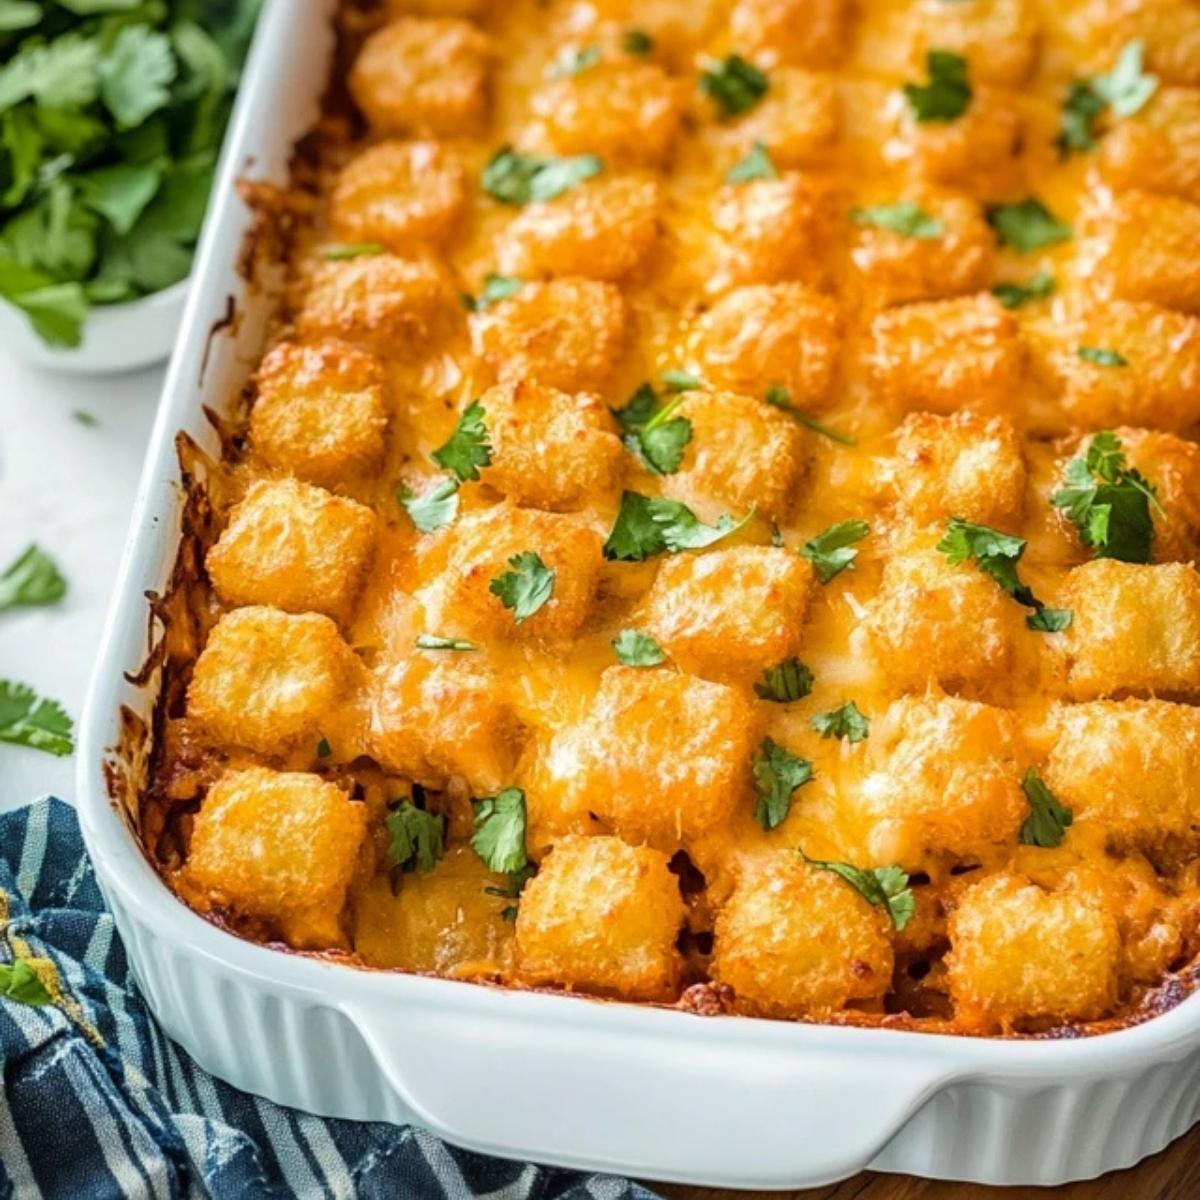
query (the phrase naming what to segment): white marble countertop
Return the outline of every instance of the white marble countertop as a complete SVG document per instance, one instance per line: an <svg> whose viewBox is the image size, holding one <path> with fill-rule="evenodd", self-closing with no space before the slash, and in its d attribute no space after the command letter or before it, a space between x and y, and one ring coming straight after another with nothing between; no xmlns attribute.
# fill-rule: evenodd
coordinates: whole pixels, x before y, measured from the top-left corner
<svg viewBox="0 0 1200 1200"><path fill-rule="evenodd" d="M76 719L81 709L122 546L162 376L161 367L126 375L86 378L40 371L19 363L0 346L0 571L34 540L53 557L68 580L68 593L56 606L0 612L0 679L23 682L59 702ZM72 801L74 793L74 760L0 743L0 809L12 808L48 792ZM98 424L86 426L72 415L77 409L92 414Z"/></svg>

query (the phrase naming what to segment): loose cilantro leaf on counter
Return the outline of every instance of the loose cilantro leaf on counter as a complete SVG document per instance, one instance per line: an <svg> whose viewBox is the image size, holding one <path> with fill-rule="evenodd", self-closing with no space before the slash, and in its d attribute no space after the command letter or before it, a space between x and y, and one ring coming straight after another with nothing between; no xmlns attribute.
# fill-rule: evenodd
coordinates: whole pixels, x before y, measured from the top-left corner
<svg viewBox="0 0 1200 1200"><path fill-rule="evenodd" d="M520 278L493 273L489 273L484 278L482 290L478 296L464 295L463 300L469 310L477 313L485 311L493 305L516 294L525 282Z"/></svg>
<svg viewBox="0 0 1200 1200"><path fill-rule="evenodd" d="M25 959L19 958L10 963L0 964L0 996L31 1006L43 1006L52 1002L52 997L37 974Z"/></svg>
<svg viewBox="0 0 1200 1200"><path fill-rule="evenodd" d="M652 472L662 475L671 474L678 470L684 450L693 435L693 426L689 418L673 416L684 399L680 394L660 408L656 394L650 384L642 384L622 409L614 410L614 414L627 431L623 438L624 445Z"/></svg>
<svg viewBox="0 0 1200 1200"><path fill-rule="evenodd" d="M1020 843L1045 848L1055 848L1062 843L1067 829L1073 822L1073 814L1070 809L1062 805L1050 790L1034 768L1030 767L1023 778L1022 787L1031 809L1030 814L1021 827L1019 837Z"/></svg>
<svg viewBox="0 0 1200 1200"><path fill-rule="evenodd" d="M1036 197L1029 197L1019 202L992 206L987 209L987 219L1003 243L1025 253L1070 240L1073 235L1071 227L1062 222Z"/></svg>
<svg viewBox="0 0 1200 1200"><path fill-rule="evenodd" d="M1086 346L1079 346L1076 353L1080 359L1096 365L1107 367L1124 367L1129 365L1128 360L1120 353L1111 349Z"/></svg>
<svg viewBox="0 0 1200 1200"><path fill-rule="evenodd" d="M760 141L755 141L750 151L726 173L725 180L729 183L735 183L766 179L778 179L778 172L765 144Z"/></svg>
<svg viewBox="0 0 1200 1200"><path fill-rule="evenodd" d="M926 63L929 80L926 84L905 84L902 89L917 122L949 121L961 116L969 107L973 94L968 78L967 60L962 56L949 51L933 49L927 52Z"/></svg>
<svg viewBox="0 0 1200 1200"><path fill-rule="evenodd" d="M425 872L432 870L444 855L445 818L440 814L429 813L406 800L390 812L385 821L386 828L391 837L387 853L393 865L403 871L419 870Z"/></svg>
<svg viewBox="0 0 1200 1200"><path fill-rule="evenodd" d="M915 897L908 886L909 876L898 866L863 869L844 863L823 861L809 858L800 850L801 855L810 866L835 873L857 890L873 905L885 907L897 931L902 931L916 911Z"/></svg>
<svg viewBox="0 0 1200 1200"><path fill-rule="evenodd" d="M546 73L549 79L559 79L575 76L599 63L602 56L600 48L594 44L563 53L551 64Z"/></svg>
<svg viewBox="0 0 1200 1200"><path fill-rule="evenodd" d="M31 544L0 576L0 611L18 607L50 605L60 600L67 590L66 581L51 558L35 544Z"/></svg>
<svg viewBox="0 0 1200 1200"><path fill-rule="evenodd" d="M407 485L400 484L397 489L397 499L421 533L430 533L453 521L457 514L459 482L452 476L447 476L426 492L419 494L414 493Z"/></svg>
<svg viewBox="0 0 1200 1200"><path fill-rule="evenodd" d="M767 737L752 759L756 794L755 819L764 830L775 829L787 816L791 807L793 794L798 788L811 780L813 775L811 762L793 754Z"/></svg>
<svg viewBox="0 0 1200 1200"><path fill-rule="evenodd" d="M1062 510L1075 526L1082 542L1096 552L1096 556L1134 563L1150 563L1155 532L1151 508L1162 510L1151 483L1134 468L1128 467L1121 442L1112 431L1102 431L1093 438L1084 456L1070 461L1065 470L1065 486L1052 494L1051 505Z"/></svg>
<svg viewBox="0 0 1200 1200"><path fill-rule="evenodd" d="M485 422L486 412L477 399L471 403L461 414L455 431L449 440L430 455L439 465L453 472L461 482L479 479L479 468L490 464L492 451Z"/></svg>
<svg viewBox="0 0 1200 1200"><path fill-rule="evenodd" d="M859 551L852 546L870 533L869 523L859 519L851 519L833 525L811 539L801 548L800 554L812 563L822 583L827 583L852 564Z"/></svg>
<svg viewBox="0 0 1200 1200"><path fill-rule="evenodd" d="M603 169L603 162L598 156L591 154L557 158L521 154L505 146L494 155L484 168L481 179L483 190L494 199L502 203L517 206L552 200L573 187L599 174Z"/></svg>
<svg viewBox="0 0 1200 1200"><path fill-rule="evenodd" d="M539 555L531 550L511 556L508 561L513 570L504 573L492 580L489 585L489 591L498 598L505 607L512 610L516 624L521 623L539 611L552 597L555 584L555 572L547 567Z"/></svg>
<svg viewBox="0 0 1200 1200"><path fill-rule="evenodd" d="M0 680L0 742L7 742L43 751L59 757L69 755L74 749L72 720L55 701L39 698L32 689L26 685Z"/></svg>
<svg viewBox="0 0 1200 1200"><path fill-rule="evenodd" d="M856 208L850 211L850 217L857 224L883 229L905 237L921 240L932 240L942 237L945 231L942 221L928 214L913 201L900 201L890 204Z"/></svg>
<svg viewBox="0 0 1200 1200"><path fill-rule="evenodd" d="M355 259L360 257L375 256L386 253L386 249L382 244L374 242L331 244L323 248L323 257L328 261L343 261Z"/></svg>
<svg viewBox="0 0 1200 1200"><path fill-rule="evenodd" d="M845 446L855 446L858 442L852 437L835 430L798 409L793 406L788 389L775 385L767 388L764 397L768 403L789 413L797 422L822 436Z"/></svg>
<svg viewBox="0 0 1200 1200"><path fill-rule="evenodd" d="M851 700L828 712L814 715L811 719L811 727L824 738L834 738L855 744L869 738L869 720L857 707L856 703Z"/></svg>
<svg viewBox="0 0 1200 1200"><path fill-rule="evenodd" d="M1032 302L1047 298L1054 293L1056 285L1053 276L1045 272L1039 272L1032 276L1026 284L1011 282L1002 282L993 286L991 291L1005 308L1013 310Z"/></svg>
<svg viewBox="0 0 1200 1200"><path fill-rule="evenodd" d="M475 801L474 832L471 845L489 869L499 873L511 875L524 869L528 862L525 846L526 812L524 791L512 786L493 796Z"/></svg>
<svg viewBox="0 0 1200 1200"><path fill-rule="evenodd" d="M704 525L683 502L661 497L649 497L627 489L622 495L620 510L604 547L604 554L609 560L640 561L666 551L703 548L740 529L755 514L752 508L739 522L724 514L713 526Z"/></svg>
<svg viewBox="0 0 1200 1200"><path fill-rule="evenodd" d="M466 639L425 634L421 634L414 640L417 648L427 650L476 651L480 649L478 644Z"/></svg>
<svg viewBox="0 0 1200 1200"><path fill-rule="evenodd" d="M754 692L762 699L777 703L789 703L800 699L811 693L814 679L812 671L796 658L792 657L773 667L768 668L764 671L762 679L754 684Z"/></svg>
<svg viewBox="0 0 1200 1200"><path fill-rule="evenodd" d="M79 424L87 428L93 428L98 427L100 423L98 418L94 414L82 409L76 409L71 412L71 417Z"/></svg>
<svg viewBox="0 0 1200 1200"><path fill-rule="evenodd" d="M732 54L723 60L714 63L700 75L699 85L702 91L712 99L726 117L738 115L754 107L766 93L769 87L769 79L761 70L738 55Z"/></svg>
<svg viewBox="0 0 1200 1200"><path fill-rule="evenodd" d="M611 644L618 661L624 665L636 667L651 667L659 665L666 661L667 656L658 643L651 635L638 630L626 629L620 632Z"/></svg>

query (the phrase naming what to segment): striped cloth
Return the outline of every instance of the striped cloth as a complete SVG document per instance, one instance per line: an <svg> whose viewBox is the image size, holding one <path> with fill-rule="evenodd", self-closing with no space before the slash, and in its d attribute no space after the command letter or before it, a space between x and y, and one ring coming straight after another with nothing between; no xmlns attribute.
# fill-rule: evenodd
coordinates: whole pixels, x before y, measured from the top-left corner
<svg viewBox="0 0 1200 1200"><path fill-rule="evenodd" d="M0 1196L86 1199L203 1197L272 1200L276 1198L455 1198L476 1196L507 1200L654 1200L654 1194L630 1181L502 1161L458 1150L413 1127L321 1119L242 1093L206 1074L158 1029L129 974L128 962L86 856L74 811L60 800L48 799L0 817L0 885L8 899L8 919L0 945L0 963L8 963L14 954L52 959L62 988L57 1002L39 1007L0 998L0 1061L3 1065L6 1103L0 1105Z"/></svg>

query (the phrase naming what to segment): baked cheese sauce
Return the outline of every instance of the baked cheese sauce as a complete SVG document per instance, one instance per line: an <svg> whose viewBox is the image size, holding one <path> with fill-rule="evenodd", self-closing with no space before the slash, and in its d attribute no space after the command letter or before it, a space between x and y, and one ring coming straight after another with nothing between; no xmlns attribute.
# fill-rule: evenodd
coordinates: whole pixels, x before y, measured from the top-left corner
<svg viewBox="0 0 1200 1200"><path fill-rule="evenodd" d="M191 637L173 636L167 674L188 692L164 719L148 801L163 869L184 899L250 937L354 955L361 964L741 1013L993 1033L1103 1024L1142 1011L1195 950L1200 759L1200 581L1193 566L1200 531L1200 283L1200 5L1180 0L862 0L623 1L397 0L380 12L342 12L351 95L366 120L332 111L318 130L311 198L289 256L287 296L246 428L211 472L207 574L188 585ZM1153 489L1151 550L1125 563L1087 546L1053 493L1105 429ZM627 491L682 500L701 522L750 519L707 547L622 562L602 553ZM973 560L954 563L937 548L953 517L1024 539L1018 578L1047 609L1071 611L1065 630L1032 631L1024 605ZM427 495L452 475L432 457L479 400L492 460L457 488L454 519L422 534L397 497ZM656 475L621 443L617 410L647 382L692 425L677 471ZM544 202L498 203L480 181L500 148L557 160L595 153L600 167ZM521 789L532 880L491 872L474 848L481 798ZM386 818L403 801L444 818L444 854L396 868ZM519 624L489 585L529 551L555 572L552 599ZM930 85L926 51L948 51L970 95L957 115L920 120L903 84ZM811 779L781 793L786 817L769 829L761 813L769 744L811 764ZM823 583L803 547L849 519L869 524L850 563ZM765 671L794 658L811 672L811 692L783 704L761 697ZM1071 85L1099 78L1081 147L1057 145ZM665 662L619 667L612 642L625 629L652 634ZM864 739L820 735L812 721L851 700L870 723ZM731 55L750 67L750 89L725 106L698 85L705 70L728 80ZM880 872L898 867L916 908L885 904ZM1060 807L1049 837L1032 832L1039 783ZM1061 230L1023 249L1003 213ZM510 295L474 307L493 273L510 280ZM474 650L417 649L420 635L467 640ZM1009 308L991 290L1007 282L1038 294Z"/></svg>

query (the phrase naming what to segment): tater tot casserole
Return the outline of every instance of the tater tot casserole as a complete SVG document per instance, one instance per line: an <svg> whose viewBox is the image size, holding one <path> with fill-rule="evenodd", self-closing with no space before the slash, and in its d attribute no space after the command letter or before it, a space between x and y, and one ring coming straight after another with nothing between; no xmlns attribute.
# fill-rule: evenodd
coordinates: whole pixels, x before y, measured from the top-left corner
<svg viewBox="0 0 1200 1200"><path fill-rule="evenodd" d="M1200 947L1200 65L1200 3L1184 0L390 0L341 6L338 61L320 123L298 148L289 186L245 188L277 234L258 242L281 278L279 314L251 383L218 415L221 457L180 439L189 501L172 585L156 602L164 677L138 822L147 854L182 901L244 937L347 964L728 1014L990 1035L1076 1035L1139 1020L1180 998Z"/></svg>

